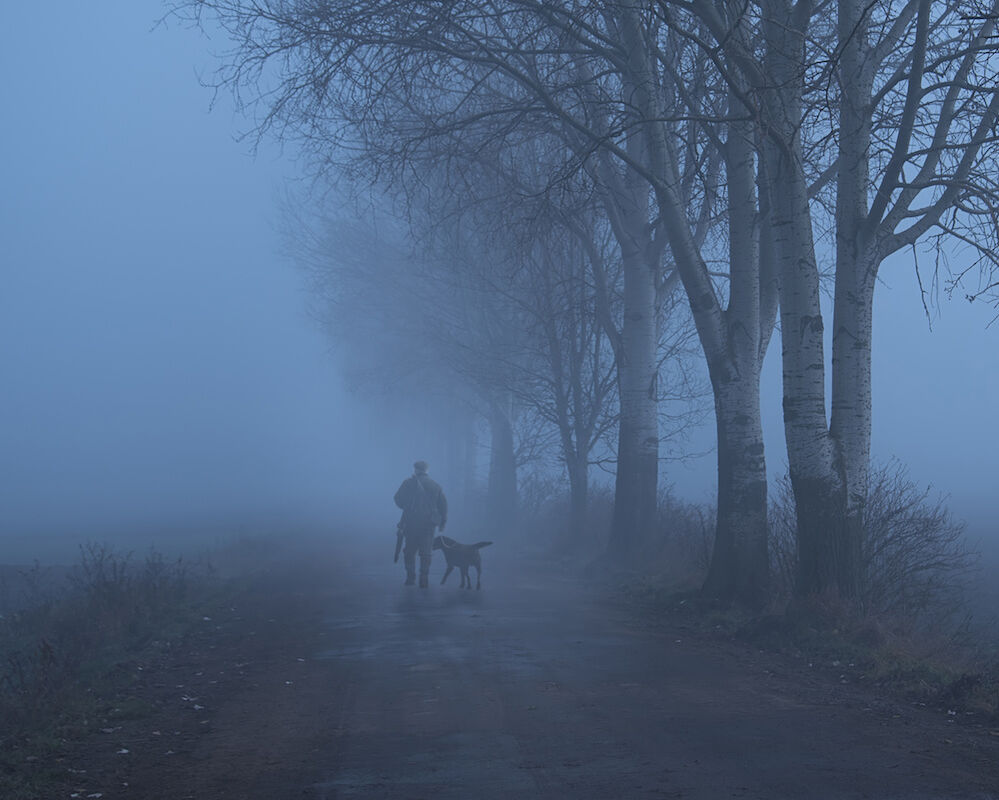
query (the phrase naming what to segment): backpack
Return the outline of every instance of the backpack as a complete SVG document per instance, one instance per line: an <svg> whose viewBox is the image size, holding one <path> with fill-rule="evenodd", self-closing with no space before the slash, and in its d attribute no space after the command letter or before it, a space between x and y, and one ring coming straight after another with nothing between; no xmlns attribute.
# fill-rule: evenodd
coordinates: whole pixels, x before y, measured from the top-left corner
<svg viewBox="0 0 999 800"><path fill-rule="evenodd" d="M434 496L424 487L422 481L417 477L413 477L416 486L411 493L411 501L409 506L406 510L406 515L409 522L421 526L437 524L439 520L439 516Z"/></svg>

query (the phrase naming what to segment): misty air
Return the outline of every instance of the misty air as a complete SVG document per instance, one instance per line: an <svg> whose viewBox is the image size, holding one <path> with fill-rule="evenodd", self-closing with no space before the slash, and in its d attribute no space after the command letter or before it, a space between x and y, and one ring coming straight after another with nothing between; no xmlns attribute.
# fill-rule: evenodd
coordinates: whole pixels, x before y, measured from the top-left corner
<svg viewBox="0 0 999 800"><path fill-rule="evenodd" d="M368 798L381 800L685 798L999 800L999 437L999 0L562 1L112 0L11 6L4 14L0 197L0 790L2 800Z"/></svg>

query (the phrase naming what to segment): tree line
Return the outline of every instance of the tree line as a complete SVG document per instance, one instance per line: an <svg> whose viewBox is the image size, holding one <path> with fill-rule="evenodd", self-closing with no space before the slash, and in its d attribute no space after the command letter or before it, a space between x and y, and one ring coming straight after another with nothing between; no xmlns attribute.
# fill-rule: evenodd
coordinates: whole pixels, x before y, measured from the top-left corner
<svg viewBox="0 0 999 800"><path fill-rule="evenodd" d="M406 362L449 371L486 410L491 425L497 509L512 509L515 494L514 407L543 422L567 469L575 520L585 518L589 466L608 451L615 461L614 552L637 553L656 527L662 437L684 423L663 408L694 393L681 366L692 345L706 365L717 430L717 520L706 593L758 607L769 597L767 466L761 425L760 372L776 327L780 326L784 428L796 519L795 591L802 597L831 593L848 600L860 593L871 438L871 347L874 292L881 266L897 253L912 252L918 273L973 298L995 298L999 195L999 60L996 53L999 0L502 0L370 0L180 0L171 13L227 32L232 46L220 56L215 86L233 90L253 117L256 133L294 141L315 176L334 176L391 198L423 255L415 261L388 256L376 272L359 261L348 282L374 335L390 337L386 352L412 351ZM827 277L833 294L831 353L826 352L821 291ZM315 240L313 254L344 250L341 243ZM421 298L438 310L428 321Z"/></svg>

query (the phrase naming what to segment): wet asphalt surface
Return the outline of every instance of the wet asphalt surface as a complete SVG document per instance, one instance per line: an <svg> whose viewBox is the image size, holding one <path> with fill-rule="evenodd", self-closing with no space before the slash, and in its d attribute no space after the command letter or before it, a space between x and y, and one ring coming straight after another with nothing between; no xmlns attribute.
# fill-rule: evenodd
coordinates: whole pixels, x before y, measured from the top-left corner
<svg viewBox="0 0 999 800"><path fill-rule="evenodd" d="M437 585L444 568L437 555L428 590L402 586L402 564L357 565L337 592L324 623L327 648L317 656L343 677L328 723L335 746L325 778L307 788L308 795L323 798L383 798L390 800L493 798L972 798L999 798L999 741L982 733L970 738L927 711L901 708L855 692L841 696L826 681L780 673L769 658L754 659L753 652L687 639L676 629L634 621L634 610L611 602L576 579L539 570L528 573L490 548L483 551L483 591L460 590L454 573L446 587Z"/></svg>

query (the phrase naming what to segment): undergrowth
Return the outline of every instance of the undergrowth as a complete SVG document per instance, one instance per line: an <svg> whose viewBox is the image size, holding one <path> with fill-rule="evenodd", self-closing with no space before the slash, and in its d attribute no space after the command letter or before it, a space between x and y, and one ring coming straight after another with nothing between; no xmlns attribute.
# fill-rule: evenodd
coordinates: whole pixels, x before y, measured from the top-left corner
<svg viewBox="0 0 999 800"><path fill-rule="evenodd" d="M999 633L988 609L974 599L977 553L970 549L962 527L930 489L917 486L900 463L892 462L872 470L868 493L862 581L858 597L852 603L829 597L796 598L794 588L796 555L794 502L789 480L780 481L770 512L771 602L762 614L724 605L698 594L710 560L714 520L710 510L676 501L667 492L660 500L660 535L644 552L641 571L610 576L626 595L646 608L651 619L666 613L706 632L739 638L761 648L788 653L808 663L827 667L836 679L871 684L909 702L980 715L999 723Z"/></svg>
<svg viewBox="0 0 999 800"><path fill-rule="evenodd" d="M169 647L171 642L183 636L201 618L199 610L218 587L210 564L166 559L155 551L140 560L101 544L82 545L78 562L61 581L47 579L46 571L37 565L20 573L16 592L11 591L9 576L6 595L16 594L17 600L0 614L0 797L13 799L36 797L37 782L45 780L47 765L56 770L56 756L68 741L81 738L107 717L147 714L152 711L128 700L128 686L135 676L134 663L141 653ZM30 781L19 767L34 761Z"/></svg>
<svg viewBox="0 0 999 800"><path fill-rule="evenodd" d="M843 617L828 625L812 616L774 607L763 614L721 604L694 591L678 592L653 576L619 585L619 590L630 602L640 606L647 619L676 623L703 636L739 641L755 649L782 654L826 674L832 681L876 687L880 693L917 706L926 706L963 715L970 714L991 725L999 724L999 647L994 630L990 634L966 624L942 625L938 620L928 623L891 615Z"/></svg>

